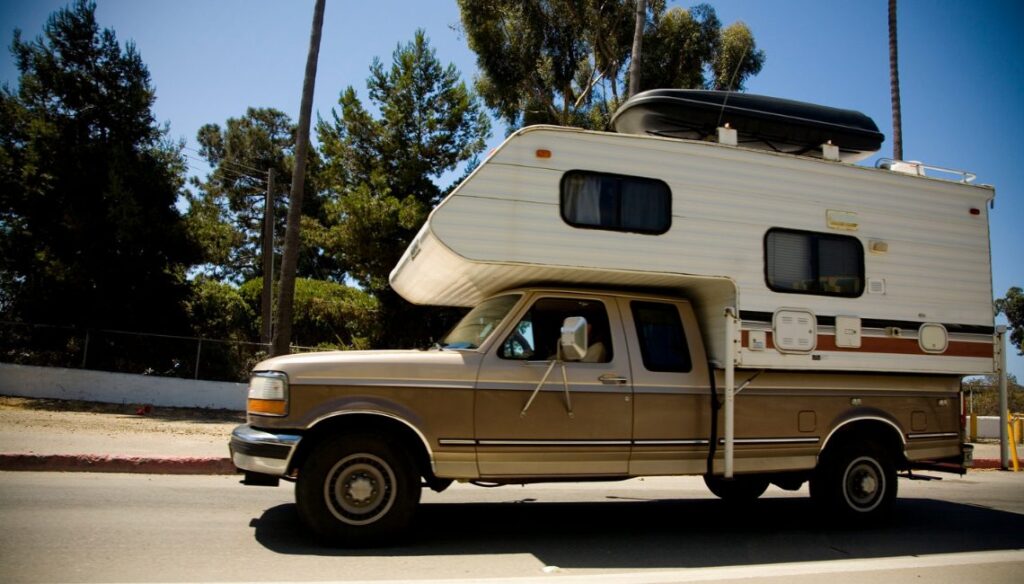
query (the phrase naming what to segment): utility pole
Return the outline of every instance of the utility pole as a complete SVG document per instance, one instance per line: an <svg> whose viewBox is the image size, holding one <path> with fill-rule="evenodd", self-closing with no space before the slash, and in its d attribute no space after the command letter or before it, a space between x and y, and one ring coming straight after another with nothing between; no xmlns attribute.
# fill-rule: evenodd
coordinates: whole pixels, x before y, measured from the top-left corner
<svg viewBox="0 0 1024 584"><path fill-rule="evenodd" d="M263 274L263 283L261 309L262 325L261 341L268 349L273 340L272 334L273 326L273 261L274 250L273 246L274 234L274 204L275 170L271 167L268 172L268 184L265 199L262 254Z"/></svg>
<svg viewBox="0 0 1024 584"><path fill-rule="evenodd" d="M301 220L301 213L312 104L315 82L323 21L325 0L316 0L302 93L295 151L295 160L290 193L288 217L281 269L280 286L278 298L277 324L274 333L272 352L273 356L289 354L292 329L294 292L299 250L299 235Z"/></svg>

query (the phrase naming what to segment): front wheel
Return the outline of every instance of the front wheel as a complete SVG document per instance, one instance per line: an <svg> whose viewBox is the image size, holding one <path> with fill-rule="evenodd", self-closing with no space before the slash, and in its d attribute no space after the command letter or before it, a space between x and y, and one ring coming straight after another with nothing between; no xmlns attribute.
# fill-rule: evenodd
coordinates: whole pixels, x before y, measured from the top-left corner
<svg viewBox="0 0 1024 584"><path fill-rule="evenodd" d="M300 470L296 487L296 503L303 522L316 534L330 543L355 547L393 543L402 536L411 523L421 492L419 477L410 459L382 436L358 435L338 438L324 443L315 449Z"/></svg>
<svg viewBox="0 0 1024 584"><path fill-rule="evenodd" d="M846 448L823 460L810 483L811 496L830 511L845 519L860 522L876 521L886 517L891 510L897 494L897 482L895 466L887 455L881 449L871 445Z"/></svg>

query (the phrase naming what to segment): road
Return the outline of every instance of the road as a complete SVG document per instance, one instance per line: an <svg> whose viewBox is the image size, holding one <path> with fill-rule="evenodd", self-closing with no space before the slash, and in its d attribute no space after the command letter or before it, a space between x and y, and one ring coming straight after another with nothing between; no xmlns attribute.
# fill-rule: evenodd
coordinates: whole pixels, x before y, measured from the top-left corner
<svg viewBox="0 0 1024 584"><path fill-rule="evenodd" d="M611 483L559 484L487 489L458 484L442 494L426 493L412 540L390 549L342 550L321 547L301 531L289 484L278 488L242 487L236 477L37 473L0 473L0 582L107 582L457 580L501 582L742 582L799 584L817 582L905 581L921 577L931 582L1019 582L1024 560L1024 475L984 471L927 483L900 480L901 494L890 526L856 530L838 529L816 516L805 491L790 493L773 488L752 507L739 512L710 497L699 478L660 478Z"/></svg>

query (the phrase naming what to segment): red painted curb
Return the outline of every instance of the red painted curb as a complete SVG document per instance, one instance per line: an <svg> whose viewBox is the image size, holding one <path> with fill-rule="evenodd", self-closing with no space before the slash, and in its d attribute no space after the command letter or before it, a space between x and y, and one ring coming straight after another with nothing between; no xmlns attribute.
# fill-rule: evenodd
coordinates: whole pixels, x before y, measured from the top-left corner
<svg viewBox="0 0 1024 584"><path fill-rule="evenodd" d="M1001 461L998 459L974 459L973 463L971 468L976 469L1002 469Z"/></svg>
<svg viewBox="0 0 1024 584"><path fill-rule="evenodd" d="M230 475L238 472L229 458L207 457L168 457L89 455L0 454L0 471L38 471L127 473L203 475Z"/></svg>

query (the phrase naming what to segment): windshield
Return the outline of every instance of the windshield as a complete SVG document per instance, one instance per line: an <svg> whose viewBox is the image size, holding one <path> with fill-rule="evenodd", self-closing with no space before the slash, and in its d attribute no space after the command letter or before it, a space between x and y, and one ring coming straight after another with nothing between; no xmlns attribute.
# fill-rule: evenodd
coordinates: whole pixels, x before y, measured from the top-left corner
<svg viewBox="0 0 1024 584"><path fill-rule="evenodd" d="M488 299L471 310L448 334L440 343L442 347L452 349L475 349L481 345L497 327L510 310L518 301L521 295L517 294L509 294Z"/></svg>

